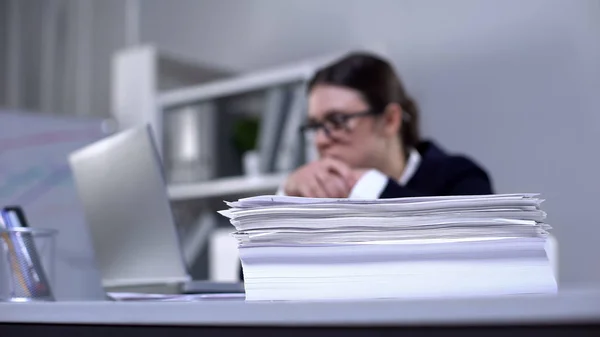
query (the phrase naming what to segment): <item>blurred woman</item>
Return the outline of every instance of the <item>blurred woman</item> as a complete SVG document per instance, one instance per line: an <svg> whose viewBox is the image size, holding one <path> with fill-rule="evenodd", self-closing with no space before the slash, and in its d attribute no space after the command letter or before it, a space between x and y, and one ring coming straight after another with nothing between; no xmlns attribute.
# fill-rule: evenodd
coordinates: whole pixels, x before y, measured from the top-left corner
<svg viewBox="0 0 600 337"><path fill-rule="evenodd" d="M419 113L416 105L408 95L391 65L377 56L364 53L353 53L317 72L308 85L308 121L301 130L313 137L320 159L302 166L290 175L283 186L284 195L309 197L360 198L366 199L423 196L493 194L490 180L485 170L465 156L450 155L434 143L420 140L418 125Z"/></svg>

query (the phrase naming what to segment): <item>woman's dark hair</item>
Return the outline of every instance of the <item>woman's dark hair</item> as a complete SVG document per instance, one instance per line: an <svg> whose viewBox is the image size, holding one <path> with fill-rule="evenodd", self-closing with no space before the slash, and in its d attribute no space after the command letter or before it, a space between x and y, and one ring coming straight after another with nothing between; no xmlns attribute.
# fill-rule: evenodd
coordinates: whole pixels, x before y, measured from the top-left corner
<svg viewBox="0 0 600 337"><path fill-rule="evenodd" d="M319 70L313 77L308 85L309 93L316 85L323 84L340 86L350 88L359 92L375 114L382 114L389 103L398 103L402 108L404 117L400 133L405 149L409 149L416 146L419 141L419 114L417 105L407 94L399 78L390 63L372 54L361 52L353 52L332 64Z"/></svg>

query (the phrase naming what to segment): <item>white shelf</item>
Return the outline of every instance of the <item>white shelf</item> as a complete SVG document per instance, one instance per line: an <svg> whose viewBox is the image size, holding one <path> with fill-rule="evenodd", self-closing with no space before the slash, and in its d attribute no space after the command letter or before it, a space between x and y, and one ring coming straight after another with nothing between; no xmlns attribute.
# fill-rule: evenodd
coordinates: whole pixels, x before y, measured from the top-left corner
<svg viewBox="0 0 600 337"><path fill-rule="evenodd" d="M253 177L247 177L243 176L239 177L223 178L203 182L182 184L173 184L168 186L168 194L171 201L181 201L199 199L207 199L212 198L266 194L274 194L287 175L287 174L272 174Z"/></svg>

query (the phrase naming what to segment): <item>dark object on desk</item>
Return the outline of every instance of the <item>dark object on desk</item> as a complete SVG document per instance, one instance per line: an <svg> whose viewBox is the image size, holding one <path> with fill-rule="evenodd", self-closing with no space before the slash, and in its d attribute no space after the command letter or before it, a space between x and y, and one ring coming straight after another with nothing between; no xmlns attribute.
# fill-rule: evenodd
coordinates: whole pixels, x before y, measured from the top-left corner
<svg viewBox="0 0 600 337"><path fill-rule="evenodd" d="M209 326L168 326L136 325L102 325L80 324L0 324L0 335L5 336L68 336L72 335L124 337L135 336L151 337L156 336L184 337L199 336L207 337L212 336L284 336L288 337L303 336L317 337L322 336L332 337L337 336L351 337L366 336L397 336L442 337L452 336L471 337L483 337L487 336L498 337L510 336L515 337L532 337L536 336L549 337L600 336L600 326L596 323L591 322L587 324L577 323L548 325L550 324L525 325L507 324L432 326L413 325L409 326L342 326L338 325L326 326L278 326L263 324L255 324L251 326L232 326L213 324Z"/></svg>
<svg viewBox="0 0 600 337"><path fill-rule="evenodd" d="M405 186L402 186L392 179L388 179L388 183L381 194L379 198L392 198L426 196L467 195L493 194L492 184L489 177L485 170L468 158L463 156L454 156L446 153L434 143L430 141L426 141L418 144L416 148L422 159L414 175Z"/></svg>

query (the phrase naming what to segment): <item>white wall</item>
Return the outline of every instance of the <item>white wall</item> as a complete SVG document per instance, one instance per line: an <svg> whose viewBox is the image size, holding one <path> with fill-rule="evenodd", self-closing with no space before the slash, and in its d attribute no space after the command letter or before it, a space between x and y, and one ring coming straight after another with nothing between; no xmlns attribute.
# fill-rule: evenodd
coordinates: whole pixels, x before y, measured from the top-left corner
<svg viewBox="0 0 600 337"><path fill-rule="evenodd" d="M369 0L245 0L144 0L142 4L142 40L156 42L162 49L202 61L240 70L252 70L363 45L385 44L405 81L422 106L424 133L436 139L448 149L473 155L491 171L498 192L542 192L547 201L544 205L560 242L562 285L600 281L600 271L598 267L600 224L595 215L600 161L596 147L600 140L600 2L593 0L566 1L562 0Z"/></svg>

